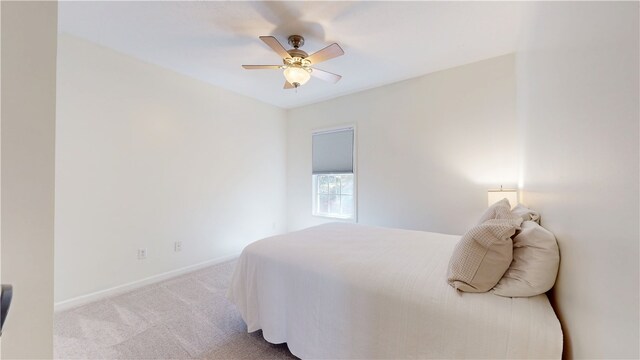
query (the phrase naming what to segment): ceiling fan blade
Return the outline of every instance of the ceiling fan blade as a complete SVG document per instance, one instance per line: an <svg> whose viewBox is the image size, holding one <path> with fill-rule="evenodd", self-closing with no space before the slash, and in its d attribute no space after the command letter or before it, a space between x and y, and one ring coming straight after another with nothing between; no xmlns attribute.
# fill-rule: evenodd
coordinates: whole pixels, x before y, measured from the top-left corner
<svg viewBox="0 0 640 360"><path fill-rule="evenodd" d="M292 57L290 55L282 45L275 37L271 36L260 36L259 38L264 42L272 49L281 57L284 59Z"/></svg>
<svg viewBox="0 0 640 360"><path fill-rule="evenodd" d="M343 77L340 75L334 74L326 71L315 68L312 68L311 75L322 80L334 83L336 83Z"/></svg>
<svg viewBox="0 0 640 360"><path fill-rule="evenodd" d="M336 43L334 43L312 54L308 57L306 59L310 61L312 64L316 64L342 55L344 54L343 49Z"/></svg>
<svg viewBox="0 0 640 360"><path fill-rule="evenodd" d="M287 81L285 79L285 83L283 88L286 89L291 89L295 88L295 86Z"/></svg>
<svg viewBox="0 0 640 360"><path fill-rule="evenodd" d="M279 69L282 67L279 65L242 65L243 68L252 70L255 69Z"/></svg>

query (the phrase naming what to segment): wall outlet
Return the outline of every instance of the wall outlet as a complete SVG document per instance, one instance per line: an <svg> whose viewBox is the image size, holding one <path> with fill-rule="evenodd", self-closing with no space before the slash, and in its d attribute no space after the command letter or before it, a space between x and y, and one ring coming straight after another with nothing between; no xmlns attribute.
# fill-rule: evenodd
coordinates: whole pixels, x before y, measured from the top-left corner
<svg viewBox="0 0 640 360"><path fill-rule="evenodd" d="M174 244L174 251L176 252L180 252L182 249L182 245L181 241L176 241Z"/></svg>
<svg viewBox="0 0 640 360"><path fill-rule="evenodd" d="M142 260L147 258L147 249L145 248L141 248L139 249L138 250L138 260Z"/></svg>

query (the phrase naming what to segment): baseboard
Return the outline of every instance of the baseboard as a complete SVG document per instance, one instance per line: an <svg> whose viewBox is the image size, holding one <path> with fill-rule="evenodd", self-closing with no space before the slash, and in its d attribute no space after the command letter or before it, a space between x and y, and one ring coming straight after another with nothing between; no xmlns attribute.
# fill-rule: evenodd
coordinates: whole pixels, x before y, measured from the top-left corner
<svg viewBox="0 0 640 360"><path fill-rule="evenodd" d="M155 283L204 268L213 265L228 261L238 257L240 253L213 259L156 275L132 282L95 292L58 302L54 304L54 311L57 312L66 310L80 306L91 302L125 293L134 290L143 286Z"/></svg>

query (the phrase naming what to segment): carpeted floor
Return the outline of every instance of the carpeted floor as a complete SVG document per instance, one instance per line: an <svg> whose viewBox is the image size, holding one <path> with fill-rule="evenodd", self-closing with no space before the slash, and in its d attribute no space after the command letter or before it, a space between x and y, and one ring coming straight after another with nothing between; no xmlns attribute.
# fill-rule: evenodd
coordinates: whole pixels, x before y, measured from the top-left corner
<svg viewBox="0 0 640 360"><path fill-rule="evenodd" d="M260 331L248 335L244 323L236 309L225 297L235 263L231 261L210 267L156 284L149 285L129 293L96 302L56 314L54 324L54 356L61 359L259 359L295 359L285 344L273 345L264 340Z"/></svg>

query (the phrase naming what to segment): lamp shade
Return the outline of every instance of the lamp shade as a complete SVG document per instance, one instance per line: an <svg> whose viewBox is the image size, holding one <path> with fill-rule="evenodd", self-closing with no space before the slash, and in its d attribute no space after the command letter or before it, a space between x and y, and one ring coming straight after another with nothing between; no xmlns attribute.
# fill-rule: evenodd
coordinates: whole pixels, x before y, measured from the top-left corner
<svg viewBox="0 0 640 360"><path fill-rule="evenodd" d="M492 189L488 190L488 207L499 201L507 197L512 209L518 204L518 194L516 189L505 189L499 188L501 189Z"/></svg>
<svg viewBox="0 0 640 360"><path fill-rule="evenodd" d="M284 70L284 75L286 79L289 83L294 85L296 84L300 85L304 85L309 80L311 75L308 71L303 68L295 66L290 66Z"/></svg>

